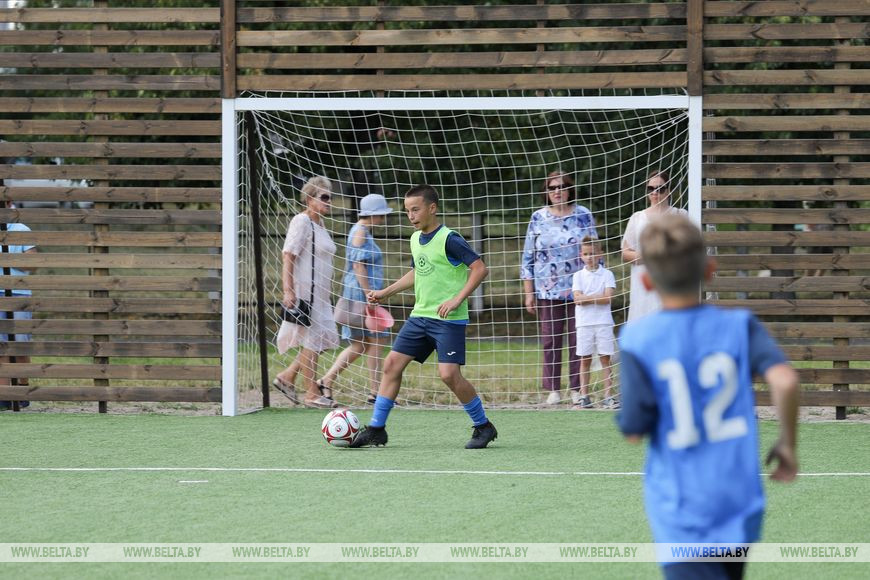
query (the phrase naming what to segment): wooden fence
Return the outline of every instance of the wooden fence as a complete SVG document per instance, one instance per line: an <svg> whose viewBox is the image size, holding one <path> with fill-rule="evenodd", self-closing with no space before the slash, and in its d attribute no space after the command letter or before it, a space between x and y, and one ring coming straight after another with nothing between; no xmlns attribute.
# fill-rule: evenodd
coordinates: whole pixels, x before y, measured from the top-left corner
<svg viewBox="0 0 870 580"><path fill-rule="evenodd" d="M0 320L0 332L34 333L35 341L0 343L0 356L19 357L0 369L0 378L34 379L39 387L0 387L0 399L130 401L218 401L220 396L220 255L220 99L245 91L408 90L684 90L704 97L704 222L723 271L708 288L719 303L753 307L800 365L802 381L831 387L804 398L805 403L837 406L870 405L868 291L870 192L868 0L708 1L630 3L413 6L374 0L367 6L268 7L259 2L205 2L198 8L123 8L94 0L93 7L0 9L0 22L14 23L15 29L0 31L3 73L0 81L0 156L29 162L0 164L0 178L90 180L89 187L0 187L2 200L59 202L58 207L0 209L0 222L27 223L33 233L0 232L0 243L39 245L39 255L0 255L0 266L38 267L32 275L6 277L8 287L34 290L33 296L0 296L0 311L21 310L37 313L33 321Z"/></svg>

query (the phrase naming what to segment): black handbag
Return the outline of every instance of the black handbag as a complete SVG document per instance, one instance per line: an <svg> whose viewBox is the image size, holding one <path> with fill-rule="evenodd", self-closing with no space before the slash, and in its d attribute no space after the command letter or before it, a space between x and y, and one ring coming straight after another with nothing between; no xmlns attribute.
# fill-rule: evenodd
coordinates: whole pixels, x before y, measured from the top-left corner
<svg viewBox="0 0 870 580"><path fill-rule="evenodd" d="M312 238L312 244L311 251L312 255L311 270L311 289L309 301L298 299L296 304L293 308L289 309L282 305L282 320L294 324L305 327L311 327L311 321L310 315L314 297L315 263L314 252L315 254L315 232L313 222L311 222Z"/></svg>

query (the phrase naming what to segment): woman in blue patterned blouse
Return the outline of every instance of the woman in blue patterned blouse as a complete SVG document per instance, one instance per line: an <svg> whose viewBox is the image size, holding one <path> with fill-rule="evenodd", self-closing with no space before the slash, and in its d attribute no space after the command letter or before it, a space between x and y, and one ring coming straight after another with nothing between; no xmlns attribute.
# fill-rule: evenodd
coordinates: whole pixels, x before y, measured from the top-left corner
<svg viewBox="0 0 870 580"><path fill-rule="evenodd" d="M546 178L543 198L546 205L533 213L527 231L522 259L521 276L524 286L524 302L526 310L540 319L540 331L544 353L542 388L550 393L545 401L549 404L558 404L561 400L560 390L563 338L567 333L569 350L569 380L572 401L577 405L580 398L580 360L576 352L575 318L572 291L572 278L574 273L583 267L580 257L580 242L585 236L598 237L591 211L575 202L574 182L570 176L555 170Z"/></svg>

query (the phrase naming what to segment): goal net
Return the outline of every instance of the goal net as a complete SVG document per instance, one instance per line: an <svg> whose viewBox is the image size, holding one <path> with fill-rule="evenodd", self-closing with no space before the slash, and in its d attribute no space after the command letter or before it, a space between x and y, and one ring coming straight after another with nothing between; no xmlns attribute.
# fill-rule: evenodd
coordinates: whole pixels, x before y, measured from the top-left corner
<svg viewBox="0 0 870 580"><path fill-rule="evenodd" d="M621 243L630 215L647 207L646 184L650 173L661 169L670 173L671 205L687 207L689 115L679 96L584 98L452 98L432 104L430 95L392 93L379 99L348 99L348 95L304 95L247 95L246 112L238 114L238 329L237 382L244 407L257 406L264 377L270 381L295 358L295 350L280 356L275 347L281 295L282 248L290 219L305 208L299 189L312 176L326 176L333 184L332 208L324 223L337 247L332 266L331 304L342 296L350 229L357 221L359 199L374 192L384 196L394 212L370 230L383 255L385 286L402 276L411 266L409 238L414 230L403 213L404 192L415 184L432 184L440 194L439 221L462 235L485 261L490 275L469 300L470 320L467 330L467 361L463 372L489 406L522 407L542 404L549 392L543 390L542 323L524 307L522 271L525 250L539 242L527 235L532 213L546 206L546 176L558 170L574 179L575 202L591 211L604 256L604 264L616 277L616 289L611 305L617 333L627 314L631 268L622 260ZM397 404L435 407L459 404L438 377L436 355L423 365L413 363L407 368ZM363 356L340 374L332 386L335 400L350 406L364 406L372 385ZM413 291L394 295L386 305L396 319L389 345L413 307ZM569 402L570 360L567 336L563 340L561 391L563 402ZM346 343L335 349L321 353L315 377L322 378ZM593 401L602 401L602 370L595 366L588 391ZM265 357L259 347L258 315L265 329ZM618 358L613 356L615 390L618 394ZM261 245L260 268L254 252L257 238ZM305 390L300 374L295 387L300 394ZM257 292L259 270L263 299Z"/></svg>

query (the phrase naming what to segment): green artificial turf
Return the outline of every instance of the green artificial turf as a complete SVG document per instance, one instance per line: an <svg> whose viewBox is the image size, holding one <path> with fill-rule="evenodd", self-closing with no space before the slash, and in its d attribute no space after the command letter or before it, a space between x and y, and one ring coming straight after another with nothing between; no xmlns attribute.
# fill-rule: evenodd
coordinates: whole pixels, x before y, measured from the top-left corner
<svg viewBox="0 0 870 580"><path fill-rule="evenodd" d="M0 456L0 467L191 467L185 471L102 471L96 472L0 471L0 542L283 543L355 542L375 543L432 542L536 543L541 542L651 542L642 504L642 478L635 475L579 475L575 472L642 472L643 447L626 444L614 429L612 412L574 412L496 411L489 414L499 430L499 439L486 451L463 450L471 431L468 418L463 412L397 409L390 417L388 448L345 450L328 447L318 432L324 412L309 410L269 410L235 418L143 415L111 416L5 413L0 416L0 433L6 452ZM80 577L233 576L256 577L434 577L562 577L581 570L593 577L654 577L659 573L653 563L439 564L353 563L249 564L17 564L0 564L2 576ZM793 485L766 484L769 502L763 537L764 542L870 542L867 501L870 479L865 476L800 477ZM799 453L803 472L870 472L870 424L813 423L801 425ZM810 578L823 576L858 577L867 572L866 564L823 564L751 563L748 577ZM336 472L196 471L196 467L332 469ZM475 473L360 473L365 470L537 472L533 474ZM776 436L777 423L761 422L762 445L766 448ZM370 413L358 412L364 422Z"/></svg>

